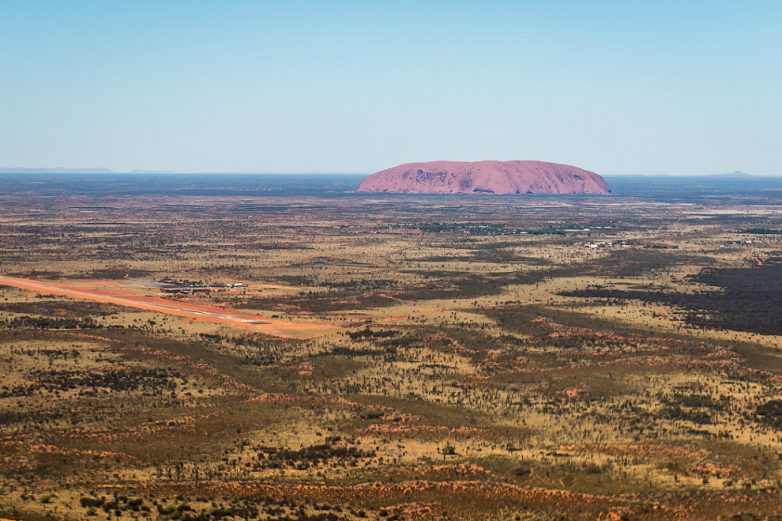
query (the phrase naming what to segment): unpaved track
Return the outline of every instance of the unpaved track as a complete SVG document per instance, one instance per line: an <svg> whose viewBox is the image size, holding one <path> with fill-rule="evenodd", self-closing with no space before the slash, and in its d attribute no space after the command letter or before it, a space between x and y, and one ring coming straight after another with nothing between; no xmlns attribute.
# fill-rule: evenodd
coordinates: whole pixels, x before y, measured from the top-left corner
<svg viewBox="0 0 782 521"><path fill-rule="evenodd" d="M114 304L122 306L158 312L205 321L241 327L276 336L292 338L306 338L318 336L337 328L329 325L302 321L298 322L260 317L251 314L222 309L218 307L163 299L158 297L129 294L119 294L108 291L92 289L82 289L61 283L5 276L0 275L0 285L10 286L41 294L55 294L74 298Z"/></svg>

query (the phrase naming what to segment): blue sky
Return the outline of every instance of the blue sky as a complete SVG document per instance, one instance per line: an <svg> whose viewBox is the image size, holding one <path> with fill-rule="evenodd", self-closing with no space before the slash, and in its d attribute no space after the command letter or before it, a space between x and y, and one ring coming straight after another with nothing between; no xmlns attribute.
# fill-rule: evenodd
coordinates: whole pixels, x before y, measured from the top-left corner
<svg viewBox="0 0 782 521"><path fill-rule="evenodd" d="M536 159L570 163L603 173L717 173L737 169L760 174L782 174L782 2L768 0L546 1L316 0L222 1L0 0L0 166L39 167L106 167L122 171L137 169L189 171L369 172L403 162L429 160Z"/></svg>

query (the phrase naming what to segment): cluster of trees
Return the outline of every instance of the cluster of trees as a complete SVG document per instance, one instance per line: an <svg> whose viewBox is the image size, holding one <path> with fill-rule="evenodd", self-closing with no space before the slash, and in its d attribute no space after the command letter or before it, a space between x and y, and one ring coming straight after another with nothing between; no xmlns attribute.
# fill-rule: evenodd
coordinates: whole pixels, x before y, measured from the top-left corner
<svg viewBox="0 0 782 521"><path fill-rule="evenodd" d="M98 323L91 317L79 318L59 318L43 316L36 317L32 316L22 316L20 317L15 317L9 321L5 320L5 326L14 329L94 329L100 327Z"/></svg>

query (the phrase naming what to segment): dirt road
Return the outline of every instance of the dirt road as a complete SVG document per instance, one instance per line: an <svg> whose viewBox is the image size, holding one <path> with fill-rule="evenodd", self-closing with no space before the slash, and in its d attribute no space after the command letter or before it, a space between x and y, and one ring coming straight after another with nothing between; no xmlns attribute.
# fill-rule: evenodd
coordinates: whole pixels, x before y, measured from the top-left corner
<svg viewBox="0 0 782 521"><path fill-rule="evenodd" d="M318 336L336 328L330 325L312 322L284 320L261 317L215 306L168 300L158 297L102 290L91 288L87 289L59 282L42 281L0 275L0 285L10 286L41 294L52 294L106 303L164 313L183 317L241 327L276 336L292 338L306 338Z"/></svg>

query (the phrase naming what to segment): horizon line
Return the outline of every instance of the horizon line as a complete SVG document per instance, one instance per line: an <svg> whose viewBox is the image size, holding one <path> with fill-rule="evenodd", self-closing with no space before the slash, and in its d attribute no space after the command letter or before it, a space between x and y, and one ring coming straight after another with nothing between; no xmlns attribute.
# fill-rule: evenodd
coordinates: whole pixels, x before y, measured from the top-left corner
<svg viewBox="0 0 782 521"><path fill-rule="evenodd" d="M261 171L198 171L176 170L135 169L131 170L116 170L104 167L0 167L0 174L91 174L98 175L102 174L127 175L357 175L371 175L376 172L364 171L338 171L334 170L324 171ZM738 170L726 172L716 173L668 173L664 172L642 173L621 173L599 174L604 177L729 177L734 176L739 177L782 177L781 173L774 174L764 173L749 173Z"/></svg>

